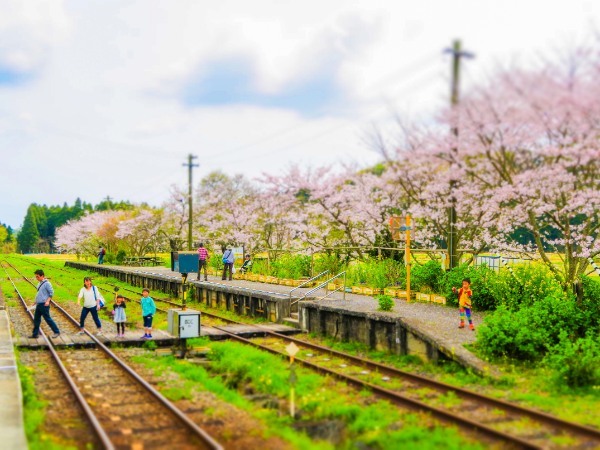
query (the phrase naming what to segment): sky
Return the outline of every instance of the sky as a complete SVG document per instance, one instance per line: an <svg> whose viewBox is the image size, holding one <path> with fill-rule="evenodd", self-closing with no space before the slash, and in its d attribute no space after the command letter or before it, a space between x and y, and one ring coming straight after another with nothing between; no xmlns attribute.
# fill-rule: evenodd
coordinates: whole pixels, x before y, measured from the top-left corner
<svg viewBox="0 0 600 450"><path fill-rule="evenodd" d="M187 188L187 154L195 155L194 182L216 170L232 175L242 173L252 179L264 173L281 173L292 164L312 166L356 164L364 167L382 159L368 138L378 129L393 143L397 118L429 122L449 103L450 57L443 52L457 38L476 58L463 61L461 87L463 93L501 68L529 64L590 40L600 25L600 3L596 0L453 0L383 0L271 1L223 0L217 2L182 0L0 0L0 222L20 228L29 204L72 205L77 197L94 204L107 197L160 206L168 197L172 184Z"/></svg>

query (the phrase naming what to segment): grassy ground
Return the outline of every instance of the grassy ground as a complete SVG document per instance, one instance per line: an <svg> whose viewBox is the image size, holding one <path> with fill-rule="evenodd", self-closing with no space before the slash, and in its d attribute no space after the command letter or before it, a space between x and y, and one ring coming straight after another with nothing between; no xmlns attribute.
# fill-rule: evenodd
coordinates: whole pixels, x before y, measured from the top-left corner
<svg viewBox="0 0 600 450"><path fill-rule="evenodd" d="M563 419L600 428L600 417L597 413L600 409L600 385L584 389L568 389L551 384L548 369L540 365L532 364L516 365L510 361L497 360L492 362L503 373L503 377L498 380L483 378L465 369L452 361L444 361L437 365L422 362L414 356L397 356L371 350L362 344L354 343L340 343L328 339L327 346L375 360L409 371L429 376L452 385L463 387L497 398L517 403L555 415ZM317 339L308 335L307 339Z"/></svg>
<svg viewBox="0 0 600 450"><path fill-rule="evenodd" d="M272 433L290 442L296 448L305 449L398 448L447 449L469 449L483 447L459 434L456 429L441 426L426 415L401 410L387 402L376 400L367 392L358 392L330 378L317 375L302 368L295 368L296 420L289 415L290 366L279 357L233 342L212 342L205 339L195 339L190 344L209 349L208 357L210 365L200 365L170 357L157 357L151 354L137 357L136 361L154 369L158 373L167 370L172 370L188 383L163 391L170 399L192 398L191 389L204 389L269 423ZM310 439L303 431L309 426L313 429L318 426L335 429L329 441L316 438Z"/></svg>

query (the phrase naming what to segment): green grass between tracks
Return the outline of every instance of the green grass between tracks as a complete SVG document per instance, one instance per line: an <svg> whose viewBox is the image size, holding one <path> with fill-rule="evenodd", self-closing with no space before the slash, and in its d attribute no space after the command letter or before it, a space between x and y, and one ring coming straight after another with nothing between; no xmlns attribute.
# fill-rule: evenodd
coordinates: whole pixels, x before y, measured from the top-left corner
<svg viewBox="0 0 600 450"><path fill-rule="evenodd" d="M290 373L288 364L277 356L233 342L212 342L207 339L190 340L191 345L201 345L211 349L208 356L211 362L209 369L171 356L157 357L153 354L135 357L136 362L141 363L159 373L169 370L176 372L183 381L179 386L162 387L163 394L174 400L191 398L193 389L210 391L226 402L231 403L269 424L268 431L288 441L299 449L327 449L334 448L333 444L323 441L311 441L308 436L296 430L292 419L287 412ZM466 440L454 428L441 426L435 423L425 414L403 412L388 402L374 399L368 392L357 392L336 381L297 367L297 414L299 423L332 421L342 423L341 441L334 445L338 449L369 448L471 449L482 448L479 444ZM273 400L270 408L255 404L248 398L247 394L267 396Z"/></svg>

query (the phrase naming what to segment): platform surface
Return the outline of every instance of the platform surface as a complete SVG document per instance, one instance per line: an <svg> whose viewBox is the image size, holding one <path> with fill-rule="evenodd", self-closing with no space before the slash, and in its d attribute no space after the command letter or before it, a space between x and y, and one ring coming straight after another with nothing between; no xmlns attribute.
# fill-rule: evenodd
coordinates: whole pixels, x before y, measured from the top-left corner
<svg viewBox="0 0 600 450"><path fill-rule="evenodd" d="M20 382L17 368L8 316L6 310L0 310L0 429L0 435L2 439L1 448L20 450L27 450L28 446L24 430L23 417L22 394Z"/></svg>

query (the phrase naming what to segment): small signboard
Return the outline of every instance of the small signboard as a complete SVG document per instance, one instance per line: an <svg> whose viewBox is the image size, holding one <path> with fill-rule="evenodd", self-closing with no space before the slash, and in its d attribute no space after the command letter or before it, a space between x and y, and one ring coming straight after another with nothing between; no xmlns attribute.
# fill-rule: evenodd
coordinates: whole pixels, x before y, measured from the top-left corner
<svg viewBox="0 0 600 450"><path fill-rule="evenodd" d="M406 216L391 216L389 219L389 227L392 239L398 241L405 240L407 228L406 227ZM414 225L414 221L411 220L410 231L411 240L415 240Z"/></svg>

